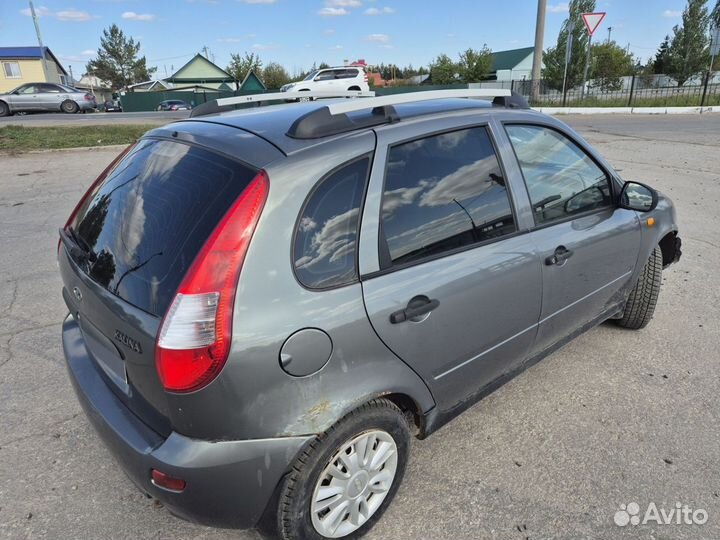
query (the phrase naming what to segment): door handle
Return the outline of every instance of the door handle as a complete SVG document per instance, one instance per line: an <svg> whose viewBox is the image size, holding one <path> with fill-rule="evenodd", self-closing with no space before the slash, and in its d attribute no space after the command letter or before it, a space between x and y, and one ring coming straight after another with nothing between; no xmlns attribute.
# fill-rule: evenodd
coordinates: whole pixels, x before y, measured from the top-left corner
<svg viewBox="0 0 720 540"><path fill-rule="evenodd" d="M430 312L439 306L439 301L436 299L429 299L427 296L419 295L410 300L406 308L395 312L391 313L390 317L390 321L392 324L396 324L422 316Z"/></svg>
<svg viewBox="0 0 720 540"><path fill-rule="evenodd" d="M561 245L556 248L553 254L545 259L545 265L555 265L560 266L564 264L566 260L570 258L574 254L573 250L567 248Z"/></svg>

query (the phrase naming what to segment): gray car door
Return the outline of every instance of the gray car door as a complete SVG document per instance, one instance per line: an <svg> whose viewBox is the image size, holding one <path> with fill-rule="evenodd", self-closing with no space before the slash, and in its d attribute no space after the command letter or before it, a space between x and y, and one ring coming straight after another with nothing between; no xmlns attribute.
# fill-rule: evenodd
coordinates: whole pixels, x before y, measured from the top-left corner
<svg viewBox="0 0 720 540"><path fill-rule="evenodd" d="M37 109L37 84L28 84L18 88L14 93L8 96L8 100L11 104L13 110L29 111Z"/></svg>
<svg viewBox="0 0 720 540"><path fill-rule="evenodd" d="M543 277L542 311L533 354L540 353L577 332L603 315L609 315L623 303L630 279L636 265L640 243L640 222L635 212L617 208L615 202L616 184L609 171L574 134L555 127L527 124L505 124L505 129L518 161L529 194L535 226L530 235L536 248Z"/></svg>
<svg viewBox="0 0 720 540"><path fill-rule="evenodd" d="M525 188L510 181L497 157L490 127L484 123L487 116L470 114L441 119L422 129L434 135L418 137L417 127L411 123L378 129L378 144L362 221L360 259L361 277L367 312L373 327L385 344L425 379L441 409L450 409L525 359L533 343L541 307L541 272L528 234L522 234L513 206L512 191Z"/></svg>
<svg viewBox="0 0 720 540"><path fill-rule="evenodd" d="M66 90L59 86L54 84L45 83L39 85L37 97L38 108L49 111L55 111L60 110L60 106L63 101L70 99L70 95Z"/></svg>

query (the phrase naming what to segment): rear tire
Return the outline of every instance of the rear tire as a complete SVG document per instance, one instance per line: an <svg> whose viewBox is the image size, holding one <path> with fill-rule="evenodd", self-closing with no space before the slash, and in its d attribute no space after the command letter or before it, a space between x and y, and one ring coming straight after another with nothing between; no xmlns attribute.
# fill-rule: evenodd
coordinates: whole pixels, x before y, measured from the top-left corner
<svg viewBox="0 0 720 540"><path fill-rule="evenodd" d="M626 303L622 318L617 320L617 324L622 327L635 330L644 328L652 319L657 302L662 281L662 268L663 260L661 248L657 246L653 251L643 269L635 286L631 292Z"/></svg>
<svg viewBox="0 0 720 540"><path fill-rule="evenodd" d="M10 114L8 105L4 102L0 100L0 117L4 117L9 115Z"/></svg>
<svg viewBox="0 0 720 540"><path fill-rule="evenodd" d="M276 520L262 532L271 537L287 540L323 540L327 538L357 539L364 535L380 518L392 500L403 478L409 452L410 432L405 416L397 406L385 399L376 399L348 414L309 444L296 460L290 472L280 485ZM348 476L343 480L327 471L338 470Z"/></svg>
<svg viewBox="0 0 720 540"><path fill-rule="evenodd" d="M74 114L78 112L79 108L78 104L73 101L69 100L65 100L61 105L61 110L65 113L70 114Z"/></svg>

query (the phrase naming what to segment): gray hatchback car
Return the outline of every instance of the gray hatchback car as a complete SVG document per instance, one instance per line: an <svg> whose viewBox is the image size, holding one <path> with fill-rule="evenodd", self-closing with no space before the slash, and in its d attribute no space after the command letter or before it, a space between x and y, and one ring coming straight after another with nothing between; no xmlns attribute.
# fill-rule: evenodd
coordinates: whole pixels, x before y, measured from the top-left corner
<svg viewBox="0 0 720 540"><path fill-rule="evenodd" d="M392 500L402 479L412 437L422 439L507 380L583 332L610 318L630 329L644 328L653 315L664 267L680 259L675 211L669 199L641 183L623 182L610 165L564 123L528 109L521 97L504 95L489 101L463 98L486 96L482 91L443 91L369 98L343 99L220 112L218 103L199 106L190 118L150 131L115 160L88 190L61 231L58 257L68 315L62 326L62 340L71 382L91 422L135 485L181 517L206 524L236 528L259 527L266 535L285 539L356 538L368 531Z"/></svg>

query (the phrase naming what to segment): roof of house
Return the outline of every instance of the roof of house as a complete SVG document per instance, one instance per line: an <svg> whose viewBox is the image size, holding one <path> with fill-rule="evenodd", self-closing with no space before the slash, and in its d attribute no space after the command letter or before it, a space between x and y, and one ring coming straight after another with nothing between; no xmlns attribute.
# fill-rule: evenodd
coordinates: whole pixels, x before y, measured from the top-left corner
<svg viewBox="0 0 720 540"><path fill-rule="evenodd" d="M500 70L509 70L513 69L526 58L534 52L534 47L525 47L511 50L492 52L492 64L491 71L494 72Z"/></svg>
<svg viewBox="0 0 720 540"><path fill-rule="evenodd" d="M0 59L43 59L43 54L40 46L23 46L21 47L0 47ZM62 71L66 76L67 73L62 65L48 47L43 47L45 54L45 58L53 61Z"/></svg>
<svg viewBox="0 0 720 540"><path fill-rule="evenodd" d="M249 70L244 79L240 85L240 90L251 91L258 91L265 90L266 86L258 76L253 69Z"/></svg>
<svg viewBox="0 0 720 540"><path fill-rule="evenodd" d="M230 74L200 54L197 54L173 74L169 77L165 79L166 81L183 83L194 82L231 82L235 80Z"/></svg>

